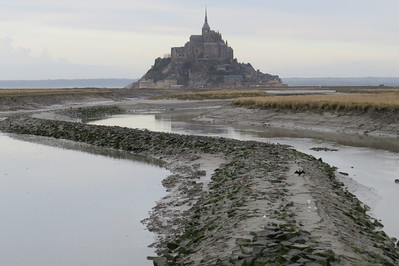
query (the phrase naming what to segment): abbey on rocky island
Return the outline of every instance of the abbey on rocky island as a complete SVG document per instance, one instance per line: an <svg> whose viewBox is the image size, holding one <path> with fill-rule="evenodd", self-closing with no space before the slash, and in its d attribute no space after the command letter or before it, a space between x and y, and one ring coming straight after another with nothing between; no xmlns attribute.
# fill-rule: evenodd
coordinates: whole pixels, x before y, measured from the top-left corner
<svg viewBox="0 0 399 266"><path fill-rule="evenodd" d="M229 44L223 40L221 34L210 29L207 16L207 10L205 16L205 20L204 24L202 28L202 35L190 35L190 41L186 43L184 47L175 47L171 48L171 57L172 63L178 64L180 62L184 62L188 61L192 62L196 62L203 60L208 60L229 61L233 60L233 49L227 45Z"/></svg>
<svg viewBox="0 0 399 266"><path fill-rule="evenodd" d="M283 86L280 78L276 75L266 74L254 69L251 64L238 63L234 57L234 53L232 48L228 46L228 42L224 41L221 34L211 29L208 23L207 9L205 11L205 20L202 29L202 35L191 35L189 41L182 47L172 47L170 56L156 59L154 64L148 72L137 82L133 84L133 87L140 88L173 88L186 87L190 88L213 87L232 88L249 87L272 86Z"/></svg>

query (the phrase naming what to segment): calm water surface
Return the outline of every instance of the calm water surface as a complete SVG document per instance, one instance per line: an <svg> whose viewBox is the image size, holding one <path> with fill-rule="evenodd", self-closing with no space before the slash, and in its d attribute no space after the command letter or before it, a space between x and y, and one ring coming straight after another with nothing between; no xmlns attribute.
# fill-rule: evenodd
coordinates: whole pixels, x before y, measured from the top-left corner
<svg viewBox="0 0 399 266"><path fill-rule="evenodd" d="M154 241L154 235L146 230L140 221L148 216L148 212L165 193L160 181L168 175L168 171L155 166L130 160L118 159L22 141L0 134L0 265L15 266L38 265L42 266L65 265L152 265L145 257L153 254L153 250L146 247Z"/></svg>
<svg viewBox="0 0 399 266"><path fill-rule="evenodd" d="M325 133L318 133L301 130L254 128L236 128L228 126L189 120L196 114L184 113L170 114L122 115L94 122L92 124L105 125L113 125L167 132L198 135L219 136L244 140L257 140L290 145L300 151L322 159L331 165L338 167L338 171L348 173L352 184L350 191L372 208L371 214L382 221L385 226L384 230L391 236L399 238L399 228L396 224L399 220L399 208L396 204L399 200L399 185L395 184L394 180L399 177L399 142L392 139ZM313 151L312 147L326 147L339 150L333 152Z"/></svg>

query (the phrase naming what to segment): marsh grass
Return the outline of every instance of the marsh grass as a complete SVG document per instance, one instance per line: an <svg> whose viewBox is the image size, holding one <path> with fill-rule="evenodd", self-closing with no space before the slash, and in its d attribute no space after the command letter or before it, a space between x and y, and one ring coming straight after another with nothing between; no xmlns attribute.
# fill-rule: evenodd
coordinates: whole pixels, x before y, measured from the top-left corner
<svg viewBox="0 0 399 266"><path fill-rule="evenodd" d="M373 94L370 93L366 94L346 94L324 95L285 96L250 97L235 99L232 104L235 106L259 109L266 109L270 108L281 109L287 109L295 111L305 111L309 110L324 111L358 111L362 112L373 111L399 111L399 93L383 93Z"/></svg>
<svg viewBox="0 0 399 266"><path fill-rule="evenodd" d="M166 99L192 100L196 100L219 99L232 99L242 97L259 97L269 95L265 92L260 90L217 90L215 91L207 91L197 92L183 93L169 94L160 96L156 96L149 98L153 100Z"/></svg>
<svg viewBox="0 0 399 266"><path fill-rule="evenodd" d="M107 89L89 88L72 88L70 89L0 89L0 97L11 97L32 96L36 96L57 95L74 94L101 93L106 93L111 92Z"/></svg>
<svg viewBox="0 0 399 266"><path fill-rule="evenodd" d="M399 93L399 88L391 88L389 89L353 89L348 92L352 93L385 93Z"/></svg>

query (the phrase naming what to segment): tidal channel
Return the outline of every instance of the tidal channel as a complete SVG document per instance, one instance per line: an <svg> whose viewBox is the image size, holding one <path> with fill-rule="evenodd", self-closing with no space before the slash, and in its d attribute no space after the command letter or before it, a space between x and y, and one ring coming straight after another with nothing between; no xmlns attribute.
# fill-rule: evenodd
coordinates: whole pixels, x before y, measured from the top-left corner
<svg viewBox="0 0 399 266"><path fill-rule="evenodd" d="M148 213L158 200L166 194L161 182L170 172L155 165L124 158L115 154L108 156L40 144L31 141L23 141L0 133L0 211L1 215L0 228L0 265L20 266L31 265L49 266L124 265L152 265L152 261L147 261L146 257L155 253L147 246L154 242L154 235L146 230L141 220L148 217Z"/></svg>
<svg viewBox="0 0 399 266"><path fill-rule="evenodd" d="M399 184L395 184L394 180L399 178L399 142L393 139L360 135L346 135L335 133L318 132L260 127L235 127L191 120L198 115L198 111L190 112L184 112L124 115L119 115L106 119L93 122L90 124L119 126L185 134L215 136L246 140L255 140L289 145L302 152L323 160L333 166L337 167L339 172L344 173L338 177L346 184L349 191L356 195L361 200L371 208L370 215L383 223L385 232L392 237L399 238L399 228L397 224L399 217L396 204L399 200Z"/></svg>

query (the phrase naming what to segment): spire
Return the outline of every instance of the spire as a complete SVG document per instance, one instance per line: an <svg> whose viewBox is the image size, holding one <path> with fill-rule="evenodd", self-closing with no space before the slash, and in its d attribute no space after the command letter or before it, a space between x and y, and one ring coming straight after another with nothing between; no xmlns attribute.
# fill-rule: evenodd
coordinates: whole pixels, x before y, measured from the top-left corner
<svg viewBox="0 0 399 266"><path fill-rule="evenodd" d="M204 24L202 28L202 32L205 33L203 32L208 32L210 31L210 27L208 23L207 11L207 7L205 10L205 20Z"/></svg>

